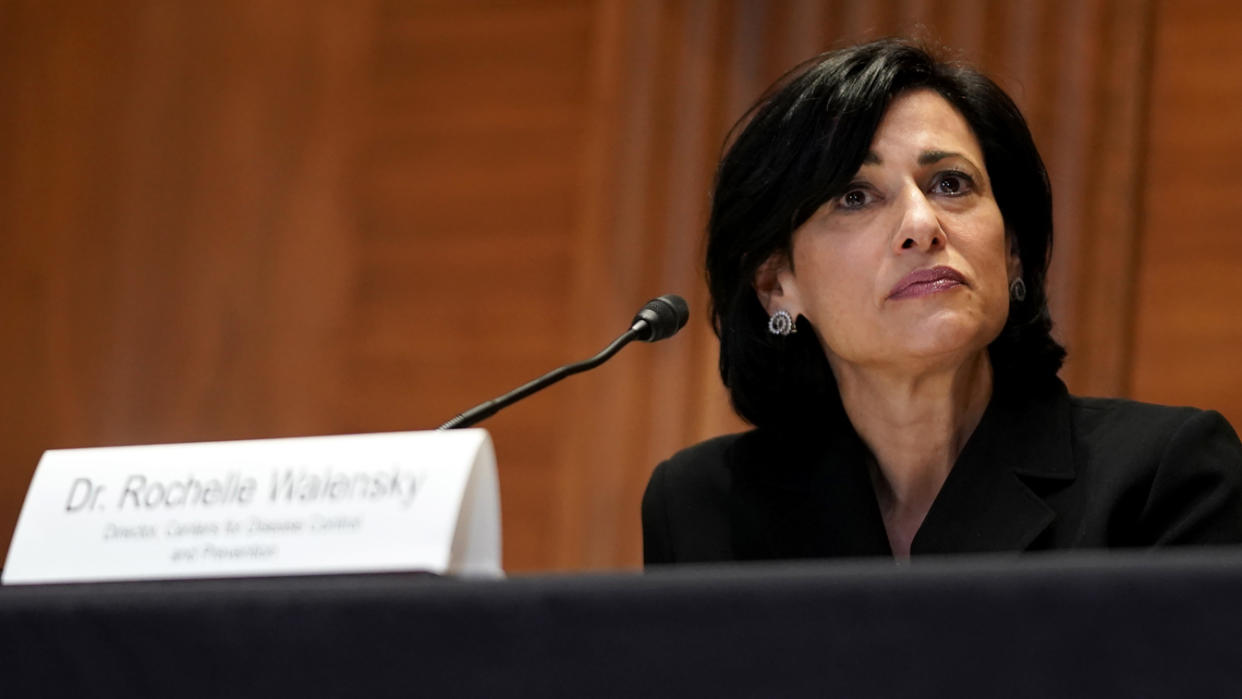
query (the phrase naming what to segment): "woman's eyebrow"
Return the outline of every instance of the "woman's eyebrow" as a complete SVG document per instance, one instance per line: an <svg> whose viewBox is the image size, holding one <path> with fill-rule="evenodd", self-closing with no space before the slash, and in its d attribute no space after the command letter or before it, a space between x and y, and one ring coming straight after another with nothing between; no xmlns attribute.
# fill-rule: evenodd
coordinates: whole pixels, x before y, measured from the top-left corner
<svg viewBox="0 0 1242 699"><path fill-rule="evenodd" d="M921 152L916 162L921 166L932 164L948 158L957 157L964 159L968 162L972 162L968 157L961 153L952 151L932 150ZM861 164L872 164L877 165L882 164L882 159L873 151L869 151L863 160Z"/></svg>
<svg viewBox="0 0 1242 699"><path fill-rule="evenodd" d="M959 157L970 162L970 159L960 153L956 152L935 150L927 151L920 154L917 161L919 165L927 165L935 163L947 158L954 157Z"/></svg>

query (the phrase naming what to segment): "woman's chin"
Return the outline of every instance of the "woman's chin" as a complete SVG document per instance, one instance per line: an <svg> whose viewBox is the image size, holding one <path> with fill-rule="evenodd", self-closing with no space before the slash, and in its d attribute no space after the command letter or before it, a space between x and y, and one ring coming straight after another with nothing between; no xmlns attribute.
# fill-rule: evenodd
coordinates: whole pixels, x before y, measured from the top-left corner
<svg viewBox="0 0 1242 699"><path fill-rule="evenodd" d="M893 344L895 358L906 357L913 363L922 362L939 366L950 366L968 361L984 350L999 332L999 327L994 329L982 326L976 322L936 322L904 332Z"/></svg>
<svg viewBox="0 0 1242 699"><path fill-rule="evenodd" d="M830 359L850 364L860 368L867 367L922 373L953 368L972 362L999 335L1004 323L1004 317L991 318L975 309L945 309L939 312L914 318L902 323L891 323L881 328L871 328L869 332L855 332L852 337L867 337L869 341L834 345L833 341L843 338L820 338Z"/></svg>

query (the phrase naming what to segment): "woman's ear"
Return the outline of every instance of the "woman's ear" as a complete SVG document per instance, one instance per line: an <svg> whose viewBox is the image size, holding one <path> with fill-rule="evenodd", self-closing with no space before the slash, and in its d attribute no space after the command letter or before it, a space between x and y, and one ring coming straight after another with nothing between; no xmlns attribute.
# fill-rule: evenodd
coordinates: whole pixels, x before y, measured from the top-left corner
<svg viewBox="0 0 1242 699"><path fill-rule="evenodd" d="M798 301L796 283L793 276L790 262L787 254L779 251L774 253L762 263L756 271L752 283L760 303L769 315L784 309L796 318L802 310Z"/></svg>
<svg viewBox="0 0 1242 699"><path fill-rule="evenodd" d="M1007 277L1011 282L1022 277L1023 271L1018 240L1017 235L1010 231L1006 231L1006 240L1008 249L1007 262Z"/></svg>

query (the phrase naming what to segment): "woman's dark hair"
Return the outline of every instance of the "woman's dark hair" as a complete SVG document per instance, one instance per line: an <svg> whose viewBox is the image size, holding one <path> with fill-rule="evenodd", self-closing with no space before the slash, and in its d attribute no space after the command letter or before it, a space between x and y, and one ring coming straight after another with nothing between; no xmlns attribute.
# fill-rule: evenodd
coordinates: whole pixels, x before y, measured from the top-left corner
<svg viewBox="0 0 1242 699"><path fill-rule="evenodd" d="M706 261L713 325L720 342L720 371L738 414L759 427L803 422L839 399L835 380L816 335L803 317L797 333L779 338L767 332L768 318L752 285L758 267L776 253L791 255L791 235L826 201L843 193L869 152L874 133L893 98L917 87L936 91L962 114L980 143L988 176L1007 230L1017 244L1027 291L1024 301L1011 301L1008 320L989 348L997 384L1026 385L1056 376L1066 352L1053 338L1044 282L1052 246L1051 191L1046 171L1025 121L1015 104L994 82L969 66L937 60L924 49L902 40L887 39L820 55L799 66L771 87L739 123L746 124L725 153L718 168L709 221Z"/></svg>

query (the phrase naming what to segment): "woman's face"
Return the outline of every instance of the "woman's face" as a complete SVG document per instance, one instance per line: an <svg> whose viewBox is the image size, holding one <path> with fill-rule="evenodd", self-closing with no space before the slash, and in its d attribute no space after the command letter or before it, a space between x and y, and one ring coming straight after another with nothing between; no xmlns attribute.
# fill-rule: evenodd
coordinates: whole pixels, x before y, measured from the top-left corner
<svg viewBox="0 0 1242 699"><path fill-rule="evenodd" d="M842 365L918 371L957 365L982 351L1000 332L1007 318L1009 279L1021 274L1016 254L1011 256L1000 211L994 199L979 143L965 119L935 91L917 89L894 98L876 132L868 155L846 192L821 206L792 236L792 261L775 256L757 273L755 285L768 312L782 309L805 316L813 324L834 371L840 376Z"/></svg>

